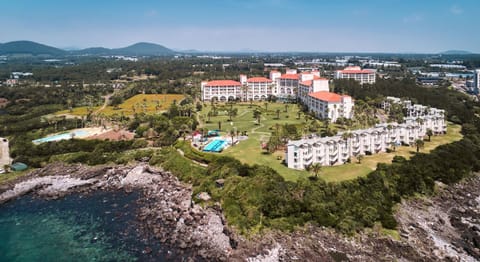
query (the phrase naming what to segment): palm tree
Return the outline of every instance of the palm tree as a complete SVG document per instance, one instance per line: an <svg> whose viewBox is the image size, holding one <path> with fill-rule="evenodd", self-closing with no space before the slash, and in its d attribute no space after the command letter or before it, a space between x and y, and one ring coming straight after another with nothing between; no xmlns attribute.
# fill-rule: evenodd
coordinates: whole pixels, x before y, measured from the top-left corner
<svg viewBox="0 0 480 262"><path fill-rule="evenodd" d="M416 151L418 153L420 149L424 147L424 141L422 139L418 139L415 141Z"/></svg>
<svg viewBox="0 0 480 262"><path fill-rule="evenodd" d="M264 103L265 109L265 111L268 111L268 102L266 102Z"/></svg>
<svg viewBox="0 0 480 262"><path fill-rule="evenodd" d="M287 113L288 111L288 104L285 104L285 107L284 112Z"/></svg>
<svg viewBox="0 0 480 262"><path fill-rule="evenodd" d="M358 163L361 164L362 159L363 161L364 155L361 155L361 154L357 156Z"/></svg>
<svg viewBox="0 0 480 262"><path fill-rule="evenodd" d="M392 151L395 152L396 150L396 142L392 141L394 142L390 142L390 146L392 147Z"/></svg>
<svg viewBox="0 0 480 262"><path fill-rule="evenodd" d="M207 114L208 119L207 120L208 124L211 120L211 117L213 114L212 110L211 112L210 110Z"/></svg>
<svg viewBox="0 0 480 262"><path fill-rule="evenodd" d="M433 134L433 133L432 129L428 128L426 132L426 134L428 137L428 141L430 142L431 141L431 137Z"/></svg>
<svg viewBox="0 0 480 262"><path fill-rule="evenodd" d="M261 111L260 111L257 109L256 108L253 112L253 117L257 119L257 124L260 124Z"/></svg>
<svg viewBox="0 0 480 262"><path fill-rule="evenodd" d="M231 142L232 140L231 145L234 146L234 139L235 131L233 130L230 131L231 140Z"/></svg>
<svg viewBox="0 0 480 262"><path fill-rule="evenodd" d="M280 119L280 109L277 109L276 112L277 117L275 118Z"/></svg>
<svg viewBox="0 0 480 262"><path fill-rule="evenodd" d="M347 147L348 153L349 158L351 155L351 149L350 144L349 142L352 137L353 139L353 134L350 132L346 132L342 134L342 138L345 142Z"/></svg>
<svg viewBox="0 0 480 262"><path fill-rule="evenodd" d="M316 176L314 177L318 177L318 175L321 171L322 170L322 166L321 164L317 162L318 163L313 163L310 167L311 172Z"/></svg>

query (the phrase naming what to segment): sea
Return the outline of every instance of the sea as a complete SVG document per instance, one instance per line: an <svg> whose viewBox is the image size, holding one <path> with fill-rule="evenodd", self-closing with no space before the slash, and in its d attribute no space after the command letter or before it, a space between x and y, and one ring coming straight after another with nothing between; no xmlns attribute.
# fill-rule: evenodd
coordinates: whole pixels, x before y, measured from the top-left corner
<svg viewBox="0 0 480 262"><path fill-rule="evenodd" d="M0 262L17 261L140 261L169 261L182 260L174 251L160 245L159 241L147 236L139 230L138 223L136 217L138 193L133 192L128 194L122 191L115 192L97 192L86 195L77 193L55 200L46 200L28 195L6 203L0 206Z"/></svg>

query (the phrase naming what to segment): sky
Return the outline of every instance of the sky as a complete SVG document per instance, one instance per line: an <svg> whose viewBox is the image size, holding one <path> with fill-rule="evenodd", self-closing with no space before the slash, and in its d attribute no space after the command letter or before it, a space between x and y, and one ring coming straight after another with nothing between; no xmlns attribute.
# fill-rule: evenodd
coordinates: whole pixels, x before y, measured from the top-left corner
<svg viewBox="0 0 480 262"><path fill-rule="evenodd" d="M0 0L0 43L18 40L30 40L61 48L81 48L102 46L112 48L122 47L138 42L152 42L177 50L228 51L272 51L353 52L395 52L434 53L449 50L464 50L480 53L480 19L480 0L343 0L339 1L325 0L122 0Z"/></svg>

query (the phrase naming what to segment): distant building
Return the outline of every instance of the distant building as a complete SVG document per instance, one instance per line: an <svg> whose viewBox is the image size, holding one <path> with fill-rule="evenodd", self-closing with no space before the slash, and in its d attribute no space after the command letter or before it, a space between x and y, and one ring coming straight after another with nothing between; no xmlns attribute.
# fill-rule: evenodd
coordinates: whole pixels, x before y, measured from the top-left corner
<svg viewBox="0 0 480 262"><path fill-rule="evenodd" d="M457 69L462 70L466 69L466 66L462 65L454 64L431 64L428 66L433 67L447 69Z"/></svg>
<svg viewBox="0 0 480 262"><path fill-rule="evenodd" d="M337 70L335 73L335 78L338 79L353 79L357 81L361 84L371 84L375 83L376 77L375 73L376 74L375 70L369 69L362 69L358 66L353 66L349 67L344 68L346 69L341 70Z"/></svg>
<svg viewBox="0 0 480 262"><path fill-rule="evenodd" d="M19 82L19 80L17 79L10 78L12 79L7 79L6 82L5 82L7 86L13 86L18 84Z"/></svg>
<svg viewBox="0 0 480 262"><path fill-rule="evenodd" d="M417 77L417 82L423 85L432 86L436 86L442 79L441 77Z"/></svg>
<svg viewBox="0 0 480 262"><path fill-rule="evenodd" d="M474 72L473 85L473 93L478 95L480 90L480 69L476 69Z"/></svg>

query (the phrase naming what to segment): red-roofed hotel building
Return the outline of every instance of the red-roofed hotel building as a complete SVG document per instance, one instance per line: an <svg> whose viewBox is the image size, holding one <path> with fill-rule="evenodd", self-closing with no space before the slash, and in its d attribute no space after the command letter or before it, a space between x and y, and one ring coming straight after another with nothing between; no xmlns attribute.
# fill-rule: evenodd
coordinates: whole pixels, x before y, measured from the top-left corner
<svg viewBox="0 0 480 262"><path fill-rule="evenodd" d="M207 101L215 100L223 102L227 101L231 101L239 99L243 99L242 89L242 85L240 82L231 80L215 80L213 81L205 81L201 83L202 100Z"/></svg>
<svg viewBox="0 0 480 262"><path fill-rule="evenodd" d="M308 107L309 111L313 112L317 118L325 119L328 118L333 122L336 122L340 118L345 118L349 119L353 117L353 112L354 100L350 96L346 95L341 95L334 93L326 91L319 91L315 92L309 93L305 100L304 104Z"/></svg>
<svg viewBox="0 0 480 262"><path fill-rule="evenodd" d="M337 70L335 73L335 78L338 79L353 79L360 82L360 84L371 84L375 83L376 78L376 74L375 70L367 69L362 69L358 66L352 66L350 67L346 67L345 69L341 70Z"/></svg>

